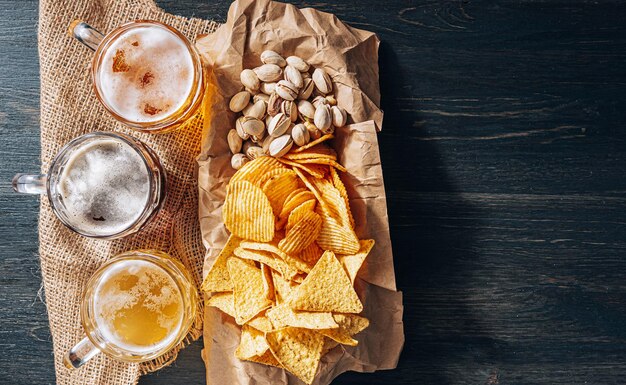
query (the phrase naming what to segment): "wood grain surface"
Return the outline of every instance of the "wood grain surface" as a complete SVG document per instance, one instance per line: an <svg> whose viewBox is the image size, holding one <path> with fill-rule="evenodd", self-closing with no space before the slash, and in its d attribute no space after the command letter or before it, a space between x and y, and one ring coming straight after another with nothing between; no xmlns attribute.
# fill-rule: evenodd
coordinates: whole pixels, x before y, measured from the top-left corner
<svg viewBox="0 0 626 385"><path fill-rule="evenodd" d="M626 131L626 4L618 1L408 1L336 0L330 3L295 1L298 6L310 6L333 13L351 25L379 33L382 103L386 115L380 138L398 285L404 293L406 345L397 370L370 374L345 373L333 384L622 384L626 375ZM54 384L51 346L37 257L37 200L10 192L10 179L15 172L37 171L39 159L38 115L37 1L0 1L0 351L0 384ZM175 365L141 379L140 384L205 384L200 341L182 352ZM158 2L169 12L224 21L229 1L170 0Z"/></svg>

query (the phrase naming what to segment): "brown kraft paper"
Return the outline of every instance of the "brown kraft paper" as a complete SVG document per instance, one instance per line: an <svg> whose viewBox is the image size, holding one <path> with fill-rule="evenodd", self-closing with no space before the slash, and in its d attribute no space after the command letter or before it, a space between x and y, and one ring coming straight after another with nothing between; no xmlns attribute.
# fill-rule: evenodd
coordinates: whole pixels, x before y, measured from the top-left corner
<svg viewBox="0 0 626 385"><path fill-rule="evenodd" d="M242 88L238 76L244 68L253 68L261 64L259 54L266 49L274 50L285 56L298 55L315 67L323 67L333 79L337 104L347 109L352 124L337 130L331 144L338 152L339 160L349 171L341 176L347 187L359 239L376 239L376 244L359 273L355 287L364 304L364 316L370 319L370 327L355 337L359 342L357 347L339 346L323 357L314 384L326 385L344 371L371 372L377 370L395 368L404 342L402 315L402 295L396 288L382 171L376 132L383 126L378 79L378 39L375 34L349 27L330 14L310 9L299 9L291 5L268 1L240 0L231 5L226 23L213 34L198 39L197 46L206 64L210 84L205 113L206 117L199 162L199 214L203 242L207 249L204 272L208 271L229 236L223 224L221 209L228 181L234 172L230 165L230 154L226 138L229 130L234 127L236 116L228 108L229 99ZM282 369L239 360L234 357L234 350L239 345L240 331L233 319L214 308L205 308L203 360L207 366L207 384L302 384L300 380Z"/></svg>

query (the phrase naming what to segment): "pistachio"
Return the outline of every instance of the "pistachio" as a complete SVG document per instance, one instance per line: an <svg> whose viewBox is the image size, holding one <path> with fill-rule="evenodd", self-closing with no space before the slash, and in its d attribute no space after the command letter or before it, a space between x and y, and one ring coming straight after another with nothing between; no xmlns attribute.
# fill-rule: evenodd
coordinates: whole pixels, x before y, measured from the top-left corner
<svg viewBox="0 0 626 385"><path fill-rule="evenodd" d="M306 121L303 123L307 129L308 132L311 140L315 140L319 138L322 134L321 133L313 123L308 121Z"/></svg>
<svg viewBox="0 0 626 385"><path fill-rule="evenodd" d="M303 85L298 95L298 99L306 100L309 99L314 89L314 83L312 79L310 78L306 78L304 79L303 80Z"/></svg>
<svg viewBox="0 0 626 385"><path fill-rule="evenodd" d="M241 91L234 95L231 99L229 105L230 110L234 112L239 112L243 110L249 103L250 97L251 96L249 92L245 91Z"/></svg>
<svg viewBox="0 0 626 385"><path fill-rule="evenodd" d="M266 127L269 127L269 123L270 123L272 118L274 117L268 113L265 118L265 123Z"/></svg>
<svg viewBox="0 0 626 385"><path fill-rule="evenodd" d="M304 79L311 78L311 74L308 72L301 72L301 74L303 78Z"/></svg>
<svg viewBox="0 0 626 385"><path fill-rule="evenodd" d="M303 72L307 72L309 69L309 64L298 56L291 56L286 59L287 64L297 69L298 71Z"/></svg>
<svg viewBox="0 0 626 385"><path fill-rule="evenodd" d="M332 82L330 77L323 68L316 68L313 73L312 78L318 91L324 95L330 93L332 90Z"/></svg>
<svg viewBox="0 0 626 385"><path fill-rule="evenodd" d="M295 144L299 146L303 146L308 143L310 139L310 135L308 130L307 129L304 124L301 123L294 126L292 129L291 135L293 140Z"/></svg>
<svg viewBox="0 0 626 385"><path fill-rule="evenodd" d="M280 67L285 67L286 63L286 61L281 55L274 51L270 50L266 50L261 53L260 57L261 61L265 64L274 64L279 66Z"/></svg>
<svg viewBox="0 0 626 385"><path fill-rule="evenodd" d="M295 100L298 95L298 90L293 83L286 80L282 80L277 83L276 88L276 93L282 98L286 100L291 100L291 101Z"/></svg>
<svg viewBox="0 0 626 385"><path fill-rule="evenodd" d="M281 111L281 107L283 99L275 92L269 96L267 111L268 115L274 116Z"/></svg>
<svg viewBox="0 0 626 385"><path fill-rule="evenodd" d="M317 128L321 131L325 133L331 127L332 123L331 106L324 104L319 106L316 110L314 118L314 123Z"/></svg>
<svg viewBox="0 0 626 385"><path fill-rule="evenodd" d="M242 140L235 129L231 129L228 133L227 137L227 141L229 146L230 151L234 154L235 154L241 151L242 147Z"/></svg>
<svg viewBox="0 0 626 385"><path fill-rule="evenodd" d="M310 119L314 119L315 112L315 108L312 103L306 100L300 100L298 103L297 107L299 112L302 116Z"/></svg>
<svg viewBox="0 0 626 385"><path fill-rule="evenodd" d="M261 83L260 88L260 89L262 93L267 95L271 95L275 90L276 83L274 82L270 82L266 83Z"/></svg>
<svg viewBox="0 0 626 385"><path fill-rule="evenodd" d="M261 156L265 156L265 154L261 146L251 146L245 151L246 156L252 160L257 158Z"/></svg>
<svg viewBox="0 0 626 385"><path fill-rule="evenodd" d="M269 154L274 157L281 157L287 153L291 148L293 144L293 141L290 135L282 135L273 140L269 145Z"/></svg>
<svg viewBox="0 0 626 385"><path fill-rule="evenodd" d="M250 136L250 141L255 144L257 144L262 143L262 142L266 135L266 129L265 131L264 129L260 135L254 135Z"/></svg>
<svg viewBox="0 0 626 385"><path fill-rule="evenodd" d="M336 106L337 104L337 102L334 96L332 95L326 95L325 98L327 100L328 104L332 106Z"/></svg>
<svg viewBox="0 0 626 385"><path fill-rule="evenodd" d="M231 161L231 167L237 170L241 168L244 164L248 162L250 160L245 155L241 153L237 153L232 156Z"/></svg>
<svg viewBox="0 0 626 385"><path fill-rule="evenodd" d="M241 83L247 88L251 90L258 90L260 85L260 83L259 79L254 71L249 69L245 69L241 72L240 77Z"/></svg>
<svg viewBox="0 0 626 385"><path fill-rule="evenodd" d="M262 147L263 151L267 154L269 154L269 147L271 143L275 138L270 135L268 135L263 141L262 143Z"/></svg>
<svg viewBox="0 0 626 385"><path fill-rule="evenodd" d="M244 117L239 117L236 121L236 126L235 128L237 133L242 140L246 140L249 139L250 135L247 133L245 131L243 127L243 121Z"/></svg>
<svg viewBox="0 0 626 385"><path fill-rule="evenodd" d="M282 74L282 69L278 65L272 64L263 64L263 65L254 69L254 71L257 75L258 79L264 82L272 82L277 81L281 78Z"/></svg>
<svg viewBox="0 0 626 385"><path fill-rule="evenodd" d="M328 103L328 101L322 96L318 96L314 98L312 102L313 106L317 109L321 106L319 105L327 105Z"/></svg>
<svg viewBox="0 0 626 385"><path fill-rule="evenodd" d="M344 126L346 124L347 120L347 114L346 110L341 107L337 106L332 106L331 109L332 119L332 123L335 127L339 128Z"/></svg>
<svg viewBox="0 0 626 385"><path fill-rule="evenodd" d="M256 118L250 117L244 117L242 121L242 125L244 132L250 135L260 136L265 128L264 123L260 120Z"/></svg>
<svg viewBox="0 0 626 385"><path fill-rule="evenodd" d="M260 100L255 103L250 105L243 110L243 112L244 116L249 117L253 117L260 120L264 119L266 112L266 104L264 101Z"/></svg>
<svg viewBox="0 0 626 385"><path fill-rule="evenodd" d="M282 113L278 113L272 118L268 127L268 134L274 137L278 137L284 134L290 126L291 122L289 117Z"/></svg>
<svg viewBox="0 0 626 385"><path fill-rule="evenodd" d="M288 65L284 70L284 79L292 83L295 87L299 89L302 88L303 84L303 78L299 70L292 66Z"/></svg>
<svg viewBox="0 0 626 385"><path fill-rule="evenodd" d="M282 102L281 109L282 113L283 113L290 118L291 122L295 122L297 120L298 116L298 111L296 103L293 101L286 100Z"/></svg>
<svg viewBox="0 0 626 385"><path fill-rule="evenodd" d="M270 96L263 93L261 94L257 94L253 96L253 103L256 103L261 100L262 101L263 101L267 104L269 100L269 97Z"/></svg>
<svg viewBox="0 0 626 385"><path fill-rule="evenodd" d="M246 153L248 149L249 148L255 144L250 140L246 140L243 144L241 152L245 154L247 154Z"/></svg>

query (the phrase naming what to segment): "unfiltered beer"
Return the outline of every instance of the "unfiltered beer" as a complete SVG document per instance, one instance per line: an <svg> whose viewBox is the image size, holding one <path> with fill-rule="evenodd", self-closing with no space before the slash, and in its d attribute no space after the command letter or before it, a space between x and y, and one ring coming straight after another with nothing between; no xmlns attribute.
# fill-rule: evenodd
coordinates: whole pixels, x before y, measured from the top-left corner
<svg viewBox="0 0 626 385"><path fill-rule="evenodd" d="M142 354L162 349L170 344L176 339L183 324L184 316L184 308L182 294L174 279L164 270L154 263L143 260L127 260L109 266L103 273L94 291L93 306L94 317L96 326L105 339L118 347L136 354Z"/></svg>
<svg viewBox="0 0 626 385"><path fill-rule="evenodd" d="M150 199L150 172L144 160L136 150L123 140L113 137L104 137L99 139L85 142L72 150L57 182L58 198L64 208L65 216L70 225L82 233L94 235L108 235L120 233L131 227L139 219Z"/></svg>
<svg viewBox="0 0 626 385"><path fill-rule="evenodd" d="M104 53L103 59L98 68L97 85L103 100L111 110L124 119L132 122L147 123L159 121L181 110L185 103L195 96L195 66L192 54L184 41L172 31L156 24L144 24L127 29L114 39Z"/></svg>

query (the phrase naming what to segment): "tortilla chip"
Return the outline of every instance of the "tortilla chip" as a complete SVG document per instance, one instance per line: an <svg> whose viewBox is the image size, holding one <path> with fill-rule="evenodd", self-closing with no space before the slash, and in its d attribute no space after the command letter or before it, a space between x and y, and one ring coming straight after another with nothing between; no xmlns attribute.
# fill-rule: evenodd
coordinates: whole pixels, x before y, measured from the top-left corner
<svg viewBox="0 0 626 385"><path fill-rule="evenodd" d="M261 267L263 282L263 289L265 293L265 297L269 300L273 302L275 299L275 291L273 285L272 275L270 267L262 263Z"/></svg>
<svg viewBox="0 0 626 385"><path fill-rule="evenodd" d="M271 322L262 312L257 316L255 317L246 324L264 333L270 332L274 330L274 328Z"/></svg>
<svg viewBox="0 0 626 385"><path fill-rule="evenodd" d="M292 267L279 257L275 257L275 254L262 250L249 250L239 246L235 251L235 255L243 259L256 261L266 265L290 281L298 272L297 269Z"/></svg>
<svg viewBox="0 0 626 385"><path fill-rule="evenodd" d="M266 365L274 366L279 368L283 368L283 366L279 363L271 352L272 351L268 351L263 354L264 355L258 356L253 356L246 359L245 360L249 361Z"/></svg>
<svg viewBox="0 0 626 385"><path fill-rule="evenodd" d="M339 343L329 338L325 338L324 340L324 344L322 350L322 354L321 352L322 357L329 352L339 345Z"/></svg>
<svg viewBox="0 0 626 385"><path fill-rule="evenodd" d="M328 312L311 312L295 311L285 304L281 305L275 306L266 312L267 316L276 330L285 327L296 327L310 329L328 329L339 328L338 324L334 321L332 313Z"/></svg>
<svg viewBox="0 0 626 385"><path fill-rule="evenodd" d="M312 269L308 264L296 257L292 257L283 251L279 249L277 245L278 241L270 243L252 242L246 241L242 241L240 245L242 248L250 250L260 250L269 252L275 254L291 267L301 271L308 272Z"/></svg>
<svg viewBox="0 0 626 385"><path fill-rule="evenodd" d="M347 274L337 259L332 251L326 251L301 284L293 290L287 301L288 304L295 310L350 313L359 313L363 310L363 306L354 289Z"/></svg>
<svg viewBox="0 0 626 385"><path fill-rule="evenodd" d="M339 326L338 328L319 330L319 333L341 344L352 346L356 346L359 342L351 337L357 334L369 326L369 320L364 317L352 314L333 314L333 317Z"/></svg>
<svg viewBox="0 0 626 385"><path fill-rule="evenodd" d="M275 292L276 303L280 304L284 302L289 295L292 289L292 285L290 281L277 274L272 275Z"/></svg>
<svg viewBox="0 0 626 385"><path fill-rule="evenodd" d="M286 328L266 334L266 339L272 353L281 365L289 371L307 384L311 384L317 372L325 337L313 331L305 329L295 328Z"/></svg>
<svg viewBox="0 0 626 385"><path fill-rule="evenodd" d="M272 303L265 296L262 273L260 269L238 258L232 257L227 262L229 272L233 286L235 318L237 324L242 325L251 319L263 310L269 307Z"/></svg>
<svg viewBox="0 0 626 385"><path fill-rule="evenodd" d="M359 240L360 247L358 252L352 255L344 255L338 256L338 259L344 268L350 279L353 285L356 278L358 272L362 266L365 259L370 252L376 242L372 239L368 240Z"/></svg>
<svg viewBox="0 0 626 385"><path fill-rule="evenodd" d="M207 306L213 307L217 308L231 317L235 318L234 298L232 292L221 292L212 295L207 301Z"/></svg>
<svg viewBox="0 0 626 385"><path fill-rule="evenodd" d="M207 292L215 292L232 291L233 289L232 283L229 276L227 266L227 259L234 255L234 251L239 245L241 238L231 235L223 248L219 254L204 280L201 289Z"/></svg>
<svg viewBox="0 0 626 385"><path fill-rule="evenodd" d="M263 333L247 325L243 325L241 332L241 337L239 346L235 349L235 357L244 360L254 356L261 356L270 349Z"/></svg>

